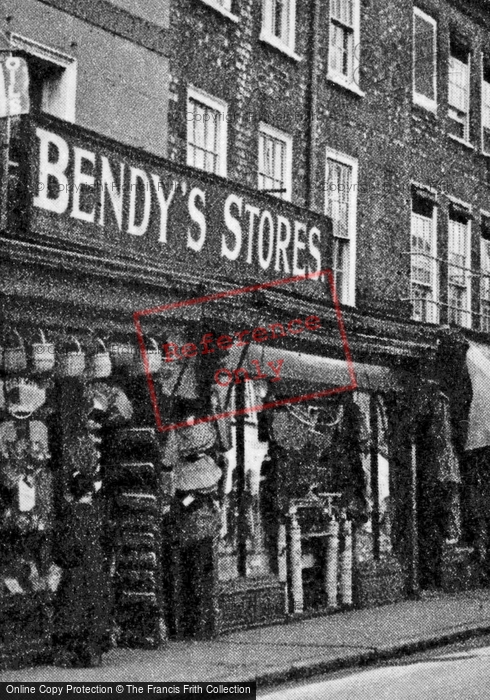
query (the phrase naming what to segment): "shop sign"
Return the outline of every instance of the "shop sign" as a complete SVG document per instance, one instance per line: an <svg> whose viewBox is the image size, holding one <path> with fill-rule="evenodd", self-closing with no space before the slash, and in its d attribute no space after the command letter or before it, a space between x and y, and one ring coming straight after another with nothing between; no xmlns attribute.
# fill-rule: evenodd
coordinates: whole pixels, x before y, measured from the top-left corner
<svg viewBox="0 0 490 700"><path fill-rule="evenodd" d="M330 222L327 218L221 178L170 162L108 140L82 129L53 120L41 119L32 124L30 230L47 238L54 238L66 245L74 244L97 249L117 257L128 257L176 271L194 271L197 276L223 278L235 282L268 280L317 272L329 266Z"/></svg>
<svg viewBox="0 0 490 700"><path fill-rule="evenodd" d="M28 113L30 108L29 91L29 77L27 65L25 59L15 56L7 56L5 59L0 61L0 118L14 116Z"/></svg>

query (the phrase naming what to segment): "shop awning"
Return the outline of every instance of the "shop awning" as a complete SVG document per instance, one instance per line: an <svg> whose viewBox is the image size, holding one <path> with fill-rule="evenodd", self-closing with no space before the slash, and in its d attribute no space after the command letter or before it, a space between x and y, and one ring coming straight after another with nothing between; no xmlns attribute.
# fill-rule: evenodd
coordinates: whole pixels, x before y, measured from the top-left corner
<svg viewBox="0 0 490 700"><path fill-rule="evenodd" d="M283 360L281 368L281 378L286 384L299 383L310 386L316 391L345 386L351 386L353 382L347 361L298 352L289 351L264 345L251 344L247 354L247 363L253 371L252 360L257 360L262 370L272 376L272 372L267 370L268 363L272 362L277 366L278 361ZM361 390L376 391L395 390L400 386L395 373L392 369L378 365L354 362L353 366L357 388Z"/></svg>
<svg viewBox="0 0 490 700"><path fill-rule="evenodd" d="M275 377L274 372L268 363L272 363L278 369L280 361L280 380L273 383L276 392L292 394L300 385L305 391L320 392L327 389L351 386L353 383L346 360L324 357L253 343L246 347L233 347L228 354L223 366L232 371L240 367L244 368L252 379L257 375L259 369L270 378ZM401 390L400 380L394 370L380 365L353 362L353 366L357 388L364 391L377 392ZM232 384L224 388L217 386L222 410L231 398L231 390Z"/></svg>
<svg viewBox="0 0 490 700"><path fill-rule="evenodd" d="M490 446L490 347L482 344L469 341L469 347L466 357L467 365L470 376L473 394L470 410L466 450L470 450Z"/></svg>

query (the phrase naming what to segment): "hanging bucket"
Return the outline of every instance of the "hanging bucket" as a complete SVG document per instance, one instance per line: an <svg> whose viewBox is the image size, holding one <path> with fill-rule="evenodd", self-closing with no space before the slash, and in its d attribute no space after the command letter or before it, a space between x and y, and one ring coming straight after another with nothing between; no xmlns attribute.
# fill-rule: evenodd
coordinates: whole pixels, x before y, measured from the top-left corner
<svg viewBox="0 0 490 700"><path fill-rule="evenodd" d="M42 329L39 329L39 341L32 344L32 363L34 371L39 372L49 372L54 368L55 360L55 347L53 343L48 343Z"/></svg>
<svg viewBox="0 0 490 700"><path fill-rule="evenodd" d="M112 364L110 355L104 343L101 339L96 339L96 344L95 351L88 356L87 367L88 374L92 378L103 378L107 377L111 374Z"/></svg>
<svg viewBox="0 0 490 700"><path fill-rule="evenodd" d="M78 340L73 336L71 336L65 347L58 357L57 372L60 377L78 377L83 374L85 367L85 355Z"/></svg>
<svg viewBox="0 0 490 700"><path fill-rule="evenodd" d="M162 362L162 356L157 343L155 339L149 338L148 346L146 350L146 354L148 362L148 371L151 373L155 373L161 368ZM142 353L138 351L134 358L132 369L133 374L145 374L145 367Z"/></svg>
<svg viewBox="0 0 490 700"><path fill-rule="evenodd" d="M12 334L15 338L16 345L8 346L4 347L3 360L3 367L6 373L13 373L25 370L27 366L27 360L24 342L17 330L14 330Z"/></svg>
<svg viewBox="0 0 490 700"><path fill-rule="evenodd" d="M115 368L125 368L132 367L135 361L135 357L138 355L138 349L129 343L113 341L109 346L108 349L112 363Z"/></svg>

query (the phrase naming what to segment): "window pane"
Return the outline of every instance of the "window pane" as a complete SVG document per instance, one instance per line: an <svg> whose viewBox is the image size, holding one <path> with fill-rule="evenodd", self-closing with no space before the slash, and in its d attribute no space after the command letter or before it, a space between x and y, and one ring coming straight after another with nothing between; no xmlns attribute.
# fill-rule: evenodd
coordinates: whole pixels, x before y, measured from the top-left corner
<svg viewBox="0 0 490 700"><path fill-rule="evenodd" d="M435 100L435 27L432 23L428 22L417 14L414 14L414 84L415 92L420 94L432 100Z"/></svg>
<svg viewBox="0 0 490 700"><path fill-rule="evenodd" d="M350 252L349 247L349 241L338 238L335 238L334 243L334 252L333 267L334 283L338 298L341 303L345 303L348 301L349 281L349 267L350 260L349 256Z"/></svg>
<svg viewBox="0 0 490 700"><path fill-rule="evenodd" d="M331 5L331 11L332 17L342 23L352 27L354 20L354 0L332 0Z"/></svg>
<svg viewBox="0 0 490 700"><path fill-rule="evenodd" d="M261 132L259 135L259 158L258 179L259 189L276 190L287 190L287 174L286 170L287 146L286 142L280 139ZM274 192L272 193L284 198L287 196L287 192Z"/></svg>
<svg viewBox="0 0 490 700"><path fill-rule="evenodd" d="M352 30L340 26L336 24L331 24L330 65L331 70L352 79L353 75L354 55L354 34Z"/></svg>
<svg viewBox="0 0 490 700"><path fill-rule="evenodd" d="M433 208L430 202L414 197L412 201L411 242L411 298L413 310L413 318L420 321L437 322L437 301L435 285L436 267L433 245ZM413 209L422 209L426 215L419 214Z"/></svg>
<svg viewBox="0 0 490 700"><path fill-rule="evenodd" d="M327 159L326 196L326 213L332 219L334 236L349 238L349 220L352 185L352 167L335 161L331 159Z"/></svg>
<svg viewBox="0 0 490 700"><path fill-rule="evenodd" d="M453 56L449 57L449 92L448 99L449 105L461 112L467 113L468 88L468 64L462 62Z"/></svg>
<svg viewBox="0 0 490 700"><path fill-rule="evenodd" d="M190 140L188 146L188 164L192 166L209 172L218 173L220 164L219 159L219 137L222 126L222 116L220 112L209 107L194 100L189 100L189 111L191 119Z"/></svg>
<svg viewBox="0 0 490 700"><path fill-rule="evenodd" d="M449 322L455 323L459 325L465 325L467 321L467 311L468 291L467 287L468 275L466 268L467 264L467 238L468 228L466 223L450 219L449 224L448 259L448 297L449 310L448 312Z"/></svg>

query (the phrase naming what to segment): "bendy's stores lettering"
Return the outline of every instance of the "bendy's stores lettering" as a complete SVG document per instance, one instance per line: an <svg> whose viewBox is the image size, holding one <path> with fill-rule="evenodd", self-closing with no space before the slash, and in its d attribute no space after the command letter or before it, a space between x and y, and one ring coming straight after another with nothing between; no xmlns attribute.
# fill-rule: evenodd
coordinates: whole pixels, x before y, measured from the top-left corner
<svg viewBox="0 0 490 700"><path fill-rule="evenodd" d="M33 201L34 206L60 216L67 216L89 226L97 226L102 230L115 227L119 234L142 239L150 237L164 248L177 235L184 239L180 244L198 254L212 243L224 261L238 261L280 273L298 275L320 271L326 262L322 260L321 231L316 227L258 206L241 194L230 193L218 201L210 195L206 181L192 187L187 180L174 173L149 171L130 163L72 144L56 133L37 127L36 134L39 141L39 161L37 191Z"/></svg>

